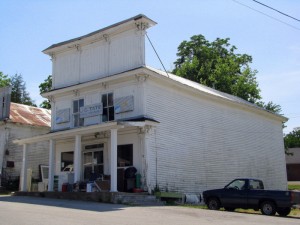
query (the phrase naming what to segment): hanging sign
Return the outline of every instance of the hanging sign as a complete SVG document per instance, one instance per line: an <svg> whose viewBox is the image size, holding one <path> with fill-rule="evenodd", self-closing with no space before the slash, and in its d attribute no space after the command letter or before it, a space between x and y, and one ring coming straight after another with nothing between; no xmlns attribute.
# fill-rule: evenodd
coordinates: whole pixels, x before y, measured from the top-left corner
<svg viewBox="0 0 300 225"><path fill-rule="evenodd" d="M132 111L134 110L134 97L132 96L127 96L125 97L121 97L114 100L114 106L116 115L117 114L125 112Z"/></svg>
<svg viewBox="0 0 300 225"><path fill-rule="evenodd" d="M56 120L55 118L56 124L58 124L65 123L70 121L70 108L66 108L66 109L57 110L56 113Z"/></svg>

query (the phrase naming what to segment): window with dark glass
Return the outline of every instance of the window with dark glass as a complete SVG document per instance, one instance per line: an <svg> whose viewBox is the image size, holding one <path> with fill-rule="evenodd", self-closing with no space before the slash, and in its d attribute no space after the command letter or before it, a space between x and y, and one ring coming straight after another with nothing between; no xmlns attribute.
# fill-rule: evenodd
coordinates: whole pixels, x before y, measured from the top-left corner
<svg viewBox="0 0 300 225"><path fill-rule="evenodd" d="M84 125L84 118L80 118L80 107L83 107L84 105L84 99L80 99L78 100L74 100L73 103L73 126L75 127L79 127Z"/></svg>
<svg viewBox="0 0 300 225"><path fill-rule="evenodd" d="M129 145L118 145L117 150L117 166L120 167L124 167L133 166L133 145L131 144L127 144Z"/></svg>
<svg viewBox="0 0 300 225"><path fill-rule="evenodd" d="M102 120L103 122L110 121L114 120L114 108L113 93L102 94L102 101L103 109Z"/></svg>
<svg viewBox="0 0 300 225"><path fill-rule="evenodd" d="M73 170L74 154L74 152L72 151L68 152L62 152L61 155L61 171L65 171L72 172Z"/></svg>

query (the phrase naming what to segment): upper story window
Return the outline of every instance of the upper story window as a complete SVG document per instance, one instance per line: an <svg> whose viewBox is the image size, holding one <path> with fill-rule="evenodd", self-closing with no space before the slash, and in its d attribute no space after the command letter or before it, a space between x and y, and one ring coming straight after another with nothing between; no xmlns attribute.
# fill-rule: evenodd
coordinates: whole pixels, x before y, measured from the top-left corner
<svg viewBox="0 0 300 225"><path fill-rule="evenodd" d="M84 118L80 118L80 107L83 107L84 105L84 99L77 99L79 100L74 100L73 103L73 126L75 127L79 127L84 125Z"/></svg>
<svg viewBox="0 0 300 225"><path fill-rule="evenodd" d="M102 97L103 112L102 117L102 122L110 121L114 120L114 108L113 93L106 93L108 94L103 94Z"/></svg>

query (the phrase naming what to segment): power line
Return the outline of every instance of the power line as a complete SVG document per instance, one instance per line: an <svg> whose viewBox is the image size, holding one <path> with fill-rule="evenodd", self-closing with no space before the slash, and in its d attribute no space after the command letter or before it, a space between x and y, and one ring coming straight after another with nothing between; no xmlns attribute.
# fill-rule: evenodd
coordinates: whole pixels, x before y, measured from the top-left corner
<svg viewBox="0 0 300 225"><path fill-rule="evenodd" d="M236 0L231 0L234 1L236 3L241 5L250 9L266 16L277 21L293 28L300 31L300 28L294 26L290 24L278 19L267 14L253 8L240 2Z"/></svg>
<svg viewBox="0 0 300 225"><path fill-rule="evenodd" d="M293 19L299 22L300 22L300 20L287 14L280 11L267 5L255 0L252 0L255 2L262 5L275 11L283 15Z"/></svg>

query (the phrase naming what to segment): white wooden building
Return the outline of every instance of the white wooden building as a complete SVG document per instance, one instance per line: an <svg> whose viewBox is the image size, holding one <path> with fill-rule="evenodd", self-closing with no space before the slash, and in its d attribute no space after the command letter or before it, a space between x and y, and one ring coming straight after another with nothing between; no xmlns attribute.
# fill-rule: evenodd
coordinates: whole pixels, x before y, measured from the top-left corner
<svg viewBox="0 0 300 225"><path fill-rule="evenodd" d="M87 180L91 171L110 175L110 192L118 191L118 171L133 165L141 175L142 188L149 193L157 187L162 190L190 193L200 193L207 189L221 187L236 177L255 177L263 180L267 188L286 189L287 181L283 142L282 123L286 118L276 115L236 97L218 91L174 75L146 66L145 59L145 31L156 23L142 14L134 17L78 38L52 45L42 52L51 56L53 68L53 90L42 95L52 101L52 116L51 133L31 138L15 141L23 146L25 163L27 147L34 143L41 141L49 141L49 191L53 191L53 176L66 174L66 167L73 167L74 182ZM22 190L26 191L26 186L22 185Z"/></svg>
<svg viewBox="0 0 300 225"><path fill-rule="evenodd" d="M0 88L0 177L1 179L0 186L7 187L12 185L8 183L17 182L20 176L22 168L23 149L20 145L13 143L14 138L15 139L31 138L43 134L49 133L50 129L51 114L50 110L34 107L16 103L10 102L10 90L10 87ZM32 178L39 179L39 169L40 165L47 165L49 157L48 154L49 153L47 141L30 144L28 151L28 155L27 168L30 172Z"/></svg>

